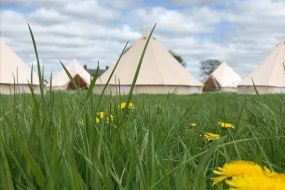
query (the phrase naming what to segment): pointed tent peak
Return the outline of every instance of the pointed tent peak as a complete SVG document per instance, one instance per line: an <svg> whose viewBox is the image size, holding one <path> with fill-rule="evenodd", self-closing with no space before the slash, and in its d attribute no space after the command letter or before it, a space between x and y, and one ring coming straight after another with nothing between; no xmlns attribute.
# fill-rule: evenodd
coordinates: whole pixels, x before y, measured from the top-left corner
<svg viewBox="0 0 285 190"><path fill-rule="evenodd" d="M229 66L227 62L226 61L222 61L220 65L221 66Z"/></svg>
<svg viewBox="0 0 285 190"><path fill-rule="evenodd" d="M283 39L276 45L285 45L285 37L281 38Z"/></svg>
<svg viewBox="0 0 285 190"><path fill-rule="evenodd" d="M224 61L222 61L220 65L218 65L215 69L210 75L211 76L213 76L215 73L220 72L228 67L229 67L227 63Z"/></svg>
<svg viewBox="0 0 285 190"><path fill-rule="evenodd" d="M73 59L70 59L68 63L67 64L67 65L72 64L79 64L80 66L80 64L76 58L71 58Z"/></svg>
<svg viewBox="0 0 285 190"><path fill-rule="evenodd" d="M79 63L76 58L72 58L69 62L70 63L74 63L72 62L76 63Z"/></svg>
<svg viewBox="0 0 285 190"><path fill-rule="evenodd" d="M221 86L222 87L236 87L238 83L242 80L240 76L225 62L222 62L210 76L214 77Z"/></svg>
<svg viewBox="0 0 285 190"><path fill-rule="evenodd" d="M275 49L279 47L285 47L285 37L283 37L274 47Z"/></svg>
<svg viewBox="0 0 285 190"><path fill-rule="evenodd" d="M91 76L83 67L75 58L73 58L65 66L68 71L73 78L78 77L82 78L87 85L88 86L89 86L91 78ZM56 87L61 87L65 88L68 84L71 81L63 68L54 78L53 81L53 86Z"/></svg>
<svg viewBox="0 0 285 190"><path fill-rule="evenodd" d="M159 40L153 40L153 37L149 43L145 52L142 62L138 77L136 83L136 87L140 87L145 88L149 90L149 91L145 93L152 93L156 90L151 90L148 89L156 88L171 89L168 87L178 87L188 89L197 89L197 93L201 91L202 83L189 73L169 52L169 51L160 44ZM135 42L125 54L121 58L117 68L114 72L109 84L114 86L118 85L118 80L121 86L129 86L131 85L143 51L147 41L142 38L148 39L147 38L151 32L147 32ZM115 66L114 64L112 67L103 74L97 82L102 85L106 84Z"/></svg>
<svg viewBox="0 0 285 190"><path fill-rule="evenodd" d="M84 68L77 60L77 59L74 58L70 60L66 66L66 67L70 73L73 77L77 74L79 74L85 76L86 79L88 76L89 80L91 76Z"/></svg>
<svg viewBox="0 0 285 190"><path fill-rule="evenodd" d="M67 63L66 67L69 66L73 66L78 65L76 66L81 66L81 64L74 58L73 58Z"/></svg>
<svg viewBox="0 0 285 190"><path fill-rule="evenodd" d="M77 60L77 59L74 58L70 60L65 67L68 68L66 69L70 71L68 72L71 72L75 74L75 73L80 72L83 74L83 73L85 73L84 75L88 76L85 74L88 73L90 75L84 68Z"/></svg>
<svg viewBox="0 0 285 190"><path fill-rule="evenodd" d="M285 86L284 64L285 58L285 38L283 38L273 49L271 52L260 65L242 80L239 84L239 86L253 86L253 81L252 83L253 80L256 86L267 87L276 87L280 88L280 87L284 88Z"/></svg>
<svg viewBox="0 0 285 190"><path fill-rule="evenodd" d="M216 72L214 71L216 71L223 70L221 71L232 70L234 72L230 65L225 61L222 61L220 65L214 70L212 74Z"/></svg>
<svg viewBox="0 0 285 190"><path fill-rule="evenodd" d="M213 72L213 74L216 70L220 69L218 70L223 69L230 66L226 63L228 62L222 61L220 65L218 65L218 66Z"/></svg>
<svg viewBox="0 0 285 190"><path fill-rule="evenodd" d="M1 37L0 40L0 55L1 53L0 60L0 83L13 84L16 80L16 83L22 84L26 84L31 83L31 74L32 72L33 79L33 84L38 85L39 83L38 76L33 73L30 67L12 50L5 42Z"/></svg>
<svg viewBox="0 0 285 190"><path fill-rule="evenodd" d="M140 38L140 39L145 40L148 38L151 32L152 31L148 31L144 33ZM152 39L156 40L156 36L155 38L154 33L152 33L152 35L151 39Z"/></svg>

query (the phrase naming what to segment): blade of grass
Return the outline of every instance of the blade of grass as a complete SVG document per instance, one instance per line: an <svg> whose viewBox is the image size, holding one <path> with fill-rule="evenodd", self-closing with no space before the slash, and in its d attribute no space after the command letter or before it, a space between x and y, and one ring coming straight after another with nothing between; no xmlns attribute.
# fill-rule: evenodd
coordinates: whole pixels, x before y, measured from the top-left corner
<svg viewBox="0 0 285 190"><path fill-rule="evenodd" d="M151 186L149 189L156 189L159 184L168 176L172 174L173 174L173 172L183 165L187 164L195 159L200 157L208 152L208 150L206 150L198 153L189 158L190 159L185 160L178 165L176 166L165 174L153 184ZM238 143L242 143L248 141L265 140L276 139L281 138L285 138L285 136L281 135L279 136L268 137L258 138L249 138L236 140L217 145L217 148L222 148L222 147ZM177 161L176 161L174 162L179 162Z"/></svg>
<svg viewBox="0 0 285 190"><path fill-rule="evenodd" d="M256 95L259 95L259 93L253 79L251 77L253 85Z"/></svg>
<svg viewBox="0 0 285 190"><path fill-rule="evenodd" d="M3 189L1 188L9 189L13 190L14 188L13 174L12 174L9 162L7 158L7 156L4 152L3 154L0 150L0 152L3 158L1 159L0 159L2 162L2 166L0 166L0 167L2 171L0 175L1 177L1 181L2 179L4 183L2 185L0 182L0 188ZM4 158L4 162L3 164L3 160Z"/></svg>
<svg viewBox="0 0 285 190"><path fill-rule="evenodd" d="M99 61L98 63L95 75L93 77L93 79L92 79L86 95L86 102L88 99L92 94L93 90L95 86L96 81L99 75Z"/></svg>
<svg viewBox="0 0 285 190"><path fill-rule="evenodd" d="M34 36L31 28L29 24L27 22L28 26L32 40L35 54L36 55L37 65L38 71L38 75L40 86L41 97L43 102L44 102L44 85L41 71L40 67L40 63L38 53L36 44Z"/></svg>
<svg viewBox="0 0 285 190"><path fill-rule="evenodd" d="M44 187L45 182L45 178L39 166L34 158L31 153L25 145L19 136L17 132L13 126L12 122L10 120L7 116L4 116L10 133L14 139L14 141L21 151L25 158L33 173L40 187Z"/></svg>
<svg viewBox="0 0 285 190"><path fill-rule="evenodd" d="M81 179L77 166L76 168L76 163L74 159L72 157L70 163L69 168L70 172L71 176L70 176L72 180L72 182L74 189L79 189L77 190L83 189L82 182L81 184Z"/></svg>
<svg viewBox="0 0 285 190"><path fill-rule="evenodd" d="M100 106L101 100L109 83L119 63L122 57L122 56L124 53L128 44L128 42L127 42L124 47L119 57L119 58L116 63L107 81L107 82L104 87L99 98L97 106L98 107Z"/></svg>
<svg viewBox="0 0 285 190"><path fill-rule="evenodd" d="M33 65L32 63L31 72L31 83L33 86Z"/></svg>
<svg viewBox="0 0 285 190"><path fill-rule="evenodd" d="M220 139L214 142L213 143L207 150L206 154L203 157L201 161L198 165L198 167L194 174L195 178L193 186L190 188L195 189L199 189L199 184L203 184L204 183L199 183L202 177L203 180L204 178L204 176L201 176L206 167L206 165L208 162L212 157L218 147L226 138L226 136L225 136Z"/></svg>
<svg viewBox="0 0 285 190"><path fill-rule="evenodd" d="M63 64L60 60L59 61L61 64L64 70L68 76L68 77L70 80L72 84L76 89L77 91L79 88L76 82L73 77L72 77L70 73Z"/></svg>
<svg viewBox="0 0 285 190"><path fill-rule="evenodd" d="M136 70L133 80L130 91L129 92L126 103L127 108L129 104L131 100L133 93L134 88L138 77L139 73L144 57L145 54L147 49L148 45L153 33L156 26L156 23L151 30L150 34L149 34L142 53ZM127 109L126 110L125 108L124 113L122 120L124 120L127 114Z"/></svg>
<svg viewBox="0 0 285 190"><path fill-rule="evenodd" d="M18 161L14 154L6 144L5 147L4 146L9 161L14 161L15 166L19 169L19 171L21 174L23 178L28 185L32 186L32 184L29 180L26 174L24 168L23 170L23 166L19 163L19 159Z"/></svg>
<svg viewBox="0 0 285 190"><path fill-rule="evenodd" d="M49 89L51 93L52 90L52 74L51 72L50 78L50 82Z"/></svg>

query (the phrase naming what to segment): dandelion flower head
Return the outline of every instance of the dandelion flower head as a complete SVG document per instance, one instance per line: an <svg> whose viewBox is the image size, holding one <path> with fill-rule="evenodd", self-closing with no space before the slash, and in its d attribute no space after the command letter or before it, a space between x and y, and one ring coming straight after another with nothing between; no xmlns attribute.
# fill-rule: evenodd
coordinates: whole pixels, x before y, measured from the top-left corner
<svg viewBox="0 0 285 190"><path fill-rule="evenodd" d="M233 124L224 122L219 121L221 122L218 122L218 123L221 128L235 128Z"/></svg>
<svg viewBox="0 0 285 190"><path fill-rule="evenodd" d="M221 137L220 136L219 134L210 133L208 132L203 135L204 139L209 140L207 141L212 141L217 140Z"/></svg>
<svg viewBox="0 0 285 190"><path fill-rule="evenodd" d="M81 118L80 117L79 123L81 127L84 126L84 120Z"/></svg>
<svg viewBox="0 0 285 190"><path fill-rule="evenodd" d="M130 102L128 105L128 107L126 103L127 102L121 102L120 107L120 109L126 109L124 108L131 109L135 109L135 108L134 104Z"/></svg>
<svg viewBox="0 0 285 190"><path fill-rule="evenodd" d="M107 114L104 112L97 112L96 121L96 123L99 123L103 120L105 120L108 124L111 120L112 122L114 118L113 115L109 114Z"/></svg>
<svg viewBox="0 0 285 190"><path fill-rule="evenodd" d="M240 176L252 174L264 174L268 171L266 169L265 171L262 167L255 163L250 161L246 161L238 160L239 161L234 161L229 163L225 163L223 167L218 167L217 170L213 170L213 173L219 176L212 178L213 180L213 186L222 182L226 179L228 179L236 176Z"/></svg>
<svg viewBox="0 0 285 190"><path fill-rule="evenodd" d="M251 175L247 175L234 177L230 180L226 180L226 183L230 186L230 190L252 190L256 189L263 190L284 190L285 188L285 178L278 175L271 176L267 175L257 174L253 174Z"/></svg>

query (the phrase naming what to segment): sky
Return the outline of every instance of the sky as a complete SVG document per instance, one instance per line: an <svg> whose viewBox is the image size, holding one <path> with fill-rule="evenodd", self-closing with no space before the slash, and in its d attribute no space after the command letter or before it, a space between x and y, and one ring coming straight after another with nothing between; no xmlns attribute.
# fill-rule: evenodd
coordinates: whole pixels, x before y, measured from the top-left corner
<svg viewBox="0 0 285 190"><path fill-rule="evenodd" d="M216 59L227 62L237 73L244 77L260 64L273 49L285 36L285 0L149 0L31 0L27 1L19 0L1 0L0 25L1 37L29 66L36 65L36 60L27 23L31 26L36 40L41 64L44 68L45 78L56 75L62 68L59 61L66 65L70 59L75 58L83 65L87 65L88 68L95 68L99 62L100 68L113 65L117 60L124 46L128 41L131 46L142 35L150 30L157 23L154 35L167 50L171 50L182 57L185 61L187 70L196 77L201 79L199 62L209 59Z"/></svg>

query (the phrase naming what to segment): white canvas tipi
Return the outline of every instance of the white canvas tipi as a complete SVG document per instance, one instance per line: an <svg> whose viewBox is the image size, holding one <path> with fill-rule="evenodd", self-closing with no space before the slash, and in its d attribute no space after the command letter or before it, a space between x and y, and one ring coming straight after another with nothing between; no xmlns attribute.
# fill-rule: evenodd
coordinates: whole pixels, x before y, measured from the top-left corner
<svg viewBox="0 0 285 190"><path fill-rule="evenodd" d="M284 93L285 91L285 37L274 49L264 61L260 66L247 76L239 83L238 88L238 92L241 93L255 93L254 86L255 85L256 88L258 92L262 94L271 93Z"/></svg>
<svg viewBox="0 0 285 190"><path fill-rule="evenodd" d="M151 37L147 48L143 60L134 90L135 95L143 93L150 94L160 94L173 93L182 94L201 93L202 89L202 84L189 73L158 41L155 37ZM147 34L141 37L130 49L125 52L120 61L111 79L106 93L116 94L120 91L122 94L129 93L133 79L148 36ZM98 79L95 88L94 87L95 92L101 92L109 77L114 67L112 66Z"/></svg>
<svg viewBox="0 0 285 190"><path fill-rule="evenodd" d="M222 63L222 64L218 66L212 74L203 82L204 84L203 91L213 91L232 92L236 92L237 90L237 84L241 81L241 77L225 62Z"/></svg>
<svg viewBox="0 0 285 190"><path fill-rule="evenodd" d="M88 88L90 84L91 79L91 75L80 65L76 59L73 59L65 66L66 68L77 84L78 87L84 89ZM70 80L70 79L64 69L63 69L53 78L52 83L53 90L54 89L59 90L74 89L76 89L75 88Z"/></svg>
<svg viewBox="0 0 285 190"><path fill-rule="evenodd" d="M30 93L29 82L31 85L31 82L35 93L39 93L39 83L38 76L31 72L31 70L17 54L9 47L7 45L1 38L0 41L0 94L26 93ZM33 79L33 81L31 81L31 80L31 75Z"/></svg>

